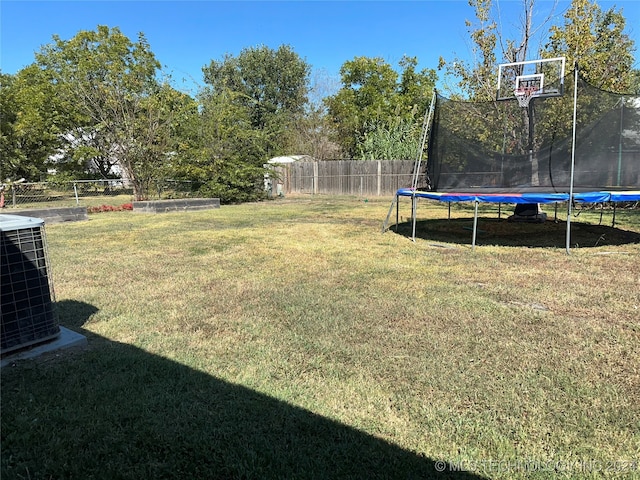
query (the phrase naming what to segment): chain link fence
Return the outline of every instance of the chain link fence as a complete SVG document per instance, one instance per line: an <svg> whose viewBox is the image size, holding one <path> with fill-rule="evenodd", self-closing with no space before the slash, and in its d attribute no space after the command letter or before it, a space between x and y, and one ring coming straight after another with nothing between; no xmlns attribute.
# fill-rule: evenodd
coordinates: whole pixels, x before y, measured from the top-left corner
<svg viewBox="0 0 640 480"><path fill-rule="evenodd" d="M133 189L128 183L122 180L114 179L112 180L86 180L41 182L27 183L28 182L3 184L0 194L0 207L9 208L45 208L79 206L94 206L104 204L120 204L129 203L134 200ZM149 199L187 198L195 195L195 186L190 182L166 180L152 182L152 187L149 193Z"/></svg>

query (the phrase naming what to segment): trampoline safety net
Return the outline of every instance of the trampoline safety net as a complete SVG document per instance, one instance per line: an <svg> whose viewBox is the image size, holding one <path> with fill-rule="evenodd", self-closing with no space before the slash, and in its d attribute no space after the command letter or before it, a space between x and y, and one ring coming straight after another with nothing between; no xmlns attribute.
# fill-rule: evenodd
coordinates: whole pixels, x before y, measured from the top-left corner
<svg viewBox="0 0 640 480"><path fill-rule="evenodd" d="M434 191L478 192L569 192L572 148L574 94L574 80L572 74L565 78L563 96L548 98L532 98L527 108L520 107L516 98L504 101L478 102L456 101L437 95L429 144L427 172L427 188ZM637 190L640 186L640 96L618 94L599 90L579 77L578 81L574 183L574 191L613 190Z"/></svg>

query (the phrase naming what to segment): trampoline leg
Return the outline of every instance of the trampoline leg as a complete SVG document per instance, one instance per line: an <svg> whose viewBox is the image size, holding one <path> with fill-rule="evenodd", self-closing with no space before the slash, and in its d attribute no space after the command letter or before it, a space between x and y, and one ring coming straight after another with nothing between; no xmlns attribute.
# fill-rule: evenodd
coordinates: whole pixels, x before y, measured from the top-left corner
<svg viewBox="0 0 640 480"><path fill-rule="evenodd" d="M613 202L613 209L612 224L612 228L615 227L616 207L616 202Z"/></svg>
<svg viewBox="0 0 640 480"><path fill-rule="evenodd" d="M599 225L602 225L603 212L604 206L604 202L602 202L601 205L600 214Z"/></svg>
<svg viewBox="0 0 640 480"><path fill-rule="evenodd" d="M394 204L395 202L396 208L396 231L397 233L398 219L398 204L399 198L397 194L396 194L388 212L387 216L384 222L383 221L382 232L384 234L387 228L390 217L393 210Z"/></svg>
<svg viewBox="0 0 640 480"><path fill-rule="evenodd" d="M475 202L474 215L473 229L472 238L472 250L476 249L475 248L476 241L477 225L478 207L478 203L480 203L476 200Z"/></svg>

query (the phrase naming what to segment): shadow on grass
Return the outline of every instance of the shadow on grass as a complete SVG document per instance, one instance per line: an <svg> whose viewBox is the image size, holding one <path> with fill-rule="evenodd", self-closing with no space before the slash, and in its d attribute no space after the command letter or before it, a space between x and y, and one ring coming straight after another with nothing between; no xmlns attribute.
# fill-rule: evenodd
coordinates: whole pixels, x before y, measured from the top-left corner
<svg viewBox="0 0 640 480"><path fill-rule="evenodd" d="M481 477L464 472L436 471L441 464L340 423L241 386L228 383L215 377L128 345L107 340L81 328L96 310L94 306L74 301L62 301L57 304L61 324L87 335L90 347L77 353L60 353L56 358L22 362L2 370L2 478L182 479L351 478L446 478L477 479Z"/></svg>
<svg viewBox="0 0 640 480"><path fill-rule="evenodd" d="M543 223L521 223L509 222L505 219L478 217L476 245L485 245L514 246L531 247L551 247L564 248L566 244L566 223L549 220ZM572 220L571 226L570 246L582 248L586 247L609 246L640 243L640 233L615 227L585 223ZM416 223L416 238L431 241L472 245L473 218L453 218L449 220L445 219L419 220ZM410 238L412 234L412 222L400 222L397 227L397 233ZM390 229L396 232L396 227L394 223Z"/></svg>

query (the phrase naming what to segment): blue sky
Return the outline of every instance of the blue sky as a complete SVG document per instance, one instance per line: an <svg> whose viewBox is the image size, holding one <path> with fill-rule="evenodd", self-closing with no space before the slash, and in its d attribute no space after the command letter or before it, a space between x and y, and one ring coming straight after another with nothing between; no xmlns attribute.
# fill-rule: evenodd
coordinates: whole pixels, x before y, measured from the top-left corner
<svg viewBox="0 0 640 480"><path fill-rule="evenodd" d="M470 59L470 42L465 20L474 18L474 11L465 0L355 1L167 1L59 1L1 0L0 5L0 67L4 73L14 73L34 61L34 54L56 34L67 40L81 30L94 30L98 24L118 28L134 41L140 31L144 33L156 57L172 75L177 87L192 92L202 83L202 67L212 60L221 60L226 52L236 56L244 48L265 45L274 49L286 43L313 67L312 79L319 78L321 83L339 85L339 69L343 63L357 56L380 57L395 67L404 54L418 58L420 68L436 68L440 55L449 61L456 57ZM640 47L640 0L602 1L598 2L603 9L611 7L622 8L627 20L627 31ZM522 0L495 0L499 7L503 34L517 28L521 23ZM535 20L539 23L551 12L554 2L550 0L537 0ZM561 23L563 14L570 1L560 0L553 21Z"/></svg>

